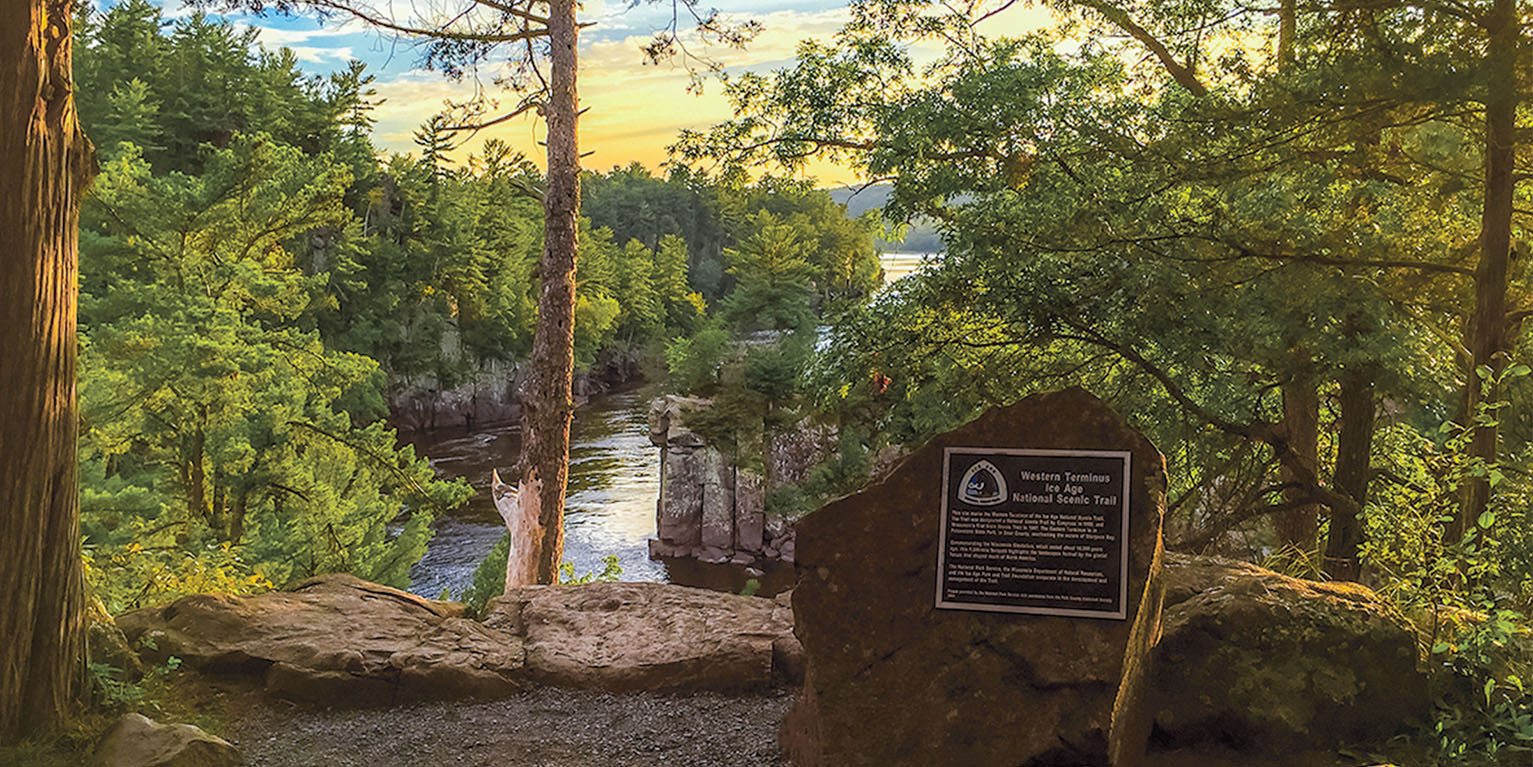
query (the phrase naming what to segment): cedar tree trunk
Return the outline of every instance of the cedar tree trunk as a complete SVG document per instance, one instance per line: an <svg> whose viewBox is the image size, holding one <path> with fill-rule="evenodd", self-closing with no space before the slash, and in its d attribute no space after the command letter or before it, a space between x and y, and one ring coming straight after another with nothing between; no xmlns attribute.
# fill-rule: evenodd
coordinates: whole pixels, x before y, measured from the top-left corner
<svg viewBox="0 0 1533 767"><path fill-rule="evenodd" d="M0 13L0 236L0 745L49 728L67 710L82 685L84 608L76 472L76 359L77 231L80 196L94 169L91 149L79 127L72 93L71 54L72 3L59 0L6 0Z"/></svg>

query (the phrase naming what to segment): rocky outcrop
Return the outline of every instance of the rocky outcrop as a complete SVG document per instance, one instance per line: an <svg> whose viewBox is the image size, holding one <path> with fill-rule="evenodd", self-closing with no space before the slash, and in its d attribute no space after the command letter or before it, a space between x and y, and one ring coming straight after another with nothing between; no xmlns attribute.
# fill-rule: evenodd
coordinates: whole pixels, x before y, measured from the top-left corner
<svg viewBox="0 0 1533 767"><path fill-rule="evenodd" d="M103 739L89 762L89 767L236 767L245 763L241 755L233 745L190 724L159 724L139 714L131 713L124 716Z"/></svg>
<svg viewBox="0 0 1533 767"><path fill-rule="evenodd" d="M486 626L524 637L527 675L541 684L594 688L615 691L653 690L668 691L736 691L769 687L775 681L791 682L802 673L802 651L792 633L791 613L785 602L654 583L599 583L576 586L531 586L513 589L493 602Z"/></svg>
<svg viewBox="0 0 1533 767"><path fill-rule="evenodd" d="M1407 621L1372 591L1354 583L1320 583L1287 577L1249 564L1221 559L1170 554L1166 566L1167 596L1162 638L1152 657L1150 692L1157 742L1164 750L1215 743L1241 754L1275 756L1301 749L1332 749L1345 743L1381 743L1428 713L1429 699L1425 678L1417 669L1416 637Z"/></svg>
<svg viewBox="0 0 1533 767"><path fill-rule="evenodd" d="M449 427L469 427L514 421L519 416L518 384L520 371L515 364L487 362L465 382L452 386L444 386L432 376L407 377L390 382L390 423L397 429L416 432Z"/></svg>
<svg viewBox="0 0 1533 767"><path fill-rule="evenodd" d="M652 402L650 414L651 442L661 450L660 498L657 503L657 537L650 541L650 558L691 557L706 563L756 565L772 560L793 561L795 553L792 528L782 520L768 516L765 503L769 485L767 479L757 472L737 467L723 452L707 444L705 439L687 425L687 418L709 407L710 401L669 395Z"/></svg>
<svg viewBox="0 0 1533 767"><path fill-rule="evenodd" d="M804 663L786 599L772 600L657 583L603 583L515 588L497 600L484 624L466 618L461 604L429 600L342 574L309 579L289 591L249 596L195 595L165 606L126 613L116 619L130 640L152 659L179 656L189 667L212 673L260 675L269 692L326 705L381 705L431 699L503 697L533 684L586 687L617 691L739 691L801 681Z"/></svg>
<svg viewBox="0 0 1533 767"><path fill-rule="evenodd" d="M522 640L463 617L463 605L429 600L345 575L329 575L302 582L292 590L244 597L211 594L190 596L163 607L127 612L116 619L128 638L155 659L174 655L190 666L207 671L260 674L269 690L287 696L326 704L384 704L412 700L501 696L517 691L523 684Z"/></svg>
<svg viewBox="0 0 1533 767"><path fill-rule="evenodd" d="M765 459L767 485L772 488L804 481L812 468L830 458L835 453L839 439L839 432L834 426L809 420L801 422L783 432L772 434L766 442Z"/></svg>

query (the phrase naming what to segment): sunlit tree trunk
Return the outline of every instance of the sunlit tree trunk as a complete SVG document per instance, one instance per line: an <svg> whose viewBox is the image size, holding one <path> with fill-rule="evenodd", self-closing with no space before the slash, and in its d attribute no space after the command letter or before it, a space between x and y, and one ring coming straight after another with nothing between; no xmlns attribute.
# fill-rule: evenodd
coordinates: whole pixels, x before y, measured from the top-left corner
<svg viewBox="0 0 1533 767"><path fill-rule="evenodd" d="M578 29L575 0L552 0L549 11L550 77L547 105L547 188L545 196L545 244L539 268L540 290L539 311L530 363L530 374L522 399L523 450L518 495L524 540L512 539L508 564L508 587L522 585L510 579L517 573L530 574L536 584L556 582L563 549L563 516L568 468L569 435L572 412L573 335L578 216L580 203L578 131L578 98L576 89Z"/></svg>
<svg viewBox="0 0 1533 767"><path fill-rule="evenodd" d="M77 123L71 80L71 3L58 0L5 0L0 13L0 745L47 728L57 721L79 690L83 660L83 595L76 473L76 323L77 228L80 194L93 169L91 150Z"/></svg>

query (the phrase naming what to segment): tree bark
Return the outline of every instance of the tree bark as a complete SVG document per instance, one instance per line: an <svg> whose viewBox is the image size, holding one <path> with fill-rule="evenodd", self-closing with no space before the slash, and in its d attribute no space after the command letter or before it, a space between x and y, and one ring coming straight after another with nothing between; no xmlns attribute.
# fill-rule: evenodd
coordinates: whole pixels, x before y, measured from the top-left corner
<svg viewBox="0 0 1533 767"><path fill-rule="evenodd" d="M577 233L580 199L578 132L578 97L576 87L578 26L575 0L551 0L548 23L551 65L548 100L545 107L547 126L547 188L545 196L545 242L539 268L540 288L539 311L530 363L531 371L522 399L523 448L517 507L526 518L517 526L508 521L508 529L526 539L512 539L508 560L508 587L525 584L510 581L515 573L531 574L536 583L555 583L563 552L563 516L568 468L569 434L573 405L571 396Z"/></svg>
<svg viewBox="0 0 1533 767"><path fill-rule="evenodd" d="M1464 392L1464 418L1470 424L1486 394L1486 384L1475 371L1484 366L1498 374L1505 366L1508 273L1510 265L1515 161L1515 117L1519 99L1516 74L1518 27L1514 0L1495 0L1485 22L1488 38L1486 69L1484 198L1482 212L1481 253L1475 277L1475 309L1469 323L1468 349L1473 357ZM1448 527L1447 536L1451 542L1462 539L1468 520L1477 519L1489 503L1490 486L1485 478L1469 478L1464 490L1459 511ZM1471 457L1490 463L1496 460L1497 430L1494 426L1475 426L1469 448Z"/></svg>
<svg viewBox="0 0 1533 767"><path fill-rule="evenodd" d="M1349 372L1342 377L1340 390L1341 424L1335 473L1335 484L1338 490L1352 499L1356 505L1347 507L1332 507L1326 554L1326 573L1336 580L1357 580L1361 571L1358 551L1363 540L1362 521L1359 513L1366 501L1371 475L1371 446L1376 423L1375 416L1374 385L1371 376L1363 372Z"/></svg>
<svg viewBox="0 0 1533 767"><path fill-rule="evenodd" d="M1314 471L1318 471L1319 398L1313 381L1291 381L1282 387L1284 418L1284 432L1289 445L1302 461ZM1318 534L1319 503L1300 503L1301 499L1313 497L1309 488L1302 486L1302 478L1294 471L1285 467L1281 473L1281 481L1288 486L1283 493L1284 502L1297 504L1294 508L1274 515L1274 526L1280 542L1310 551L1315 545Z"/></svg>
<svg viewBox="0 0 1533 767"><path fill-rule="evenodd" d="M78 522L76 372L77 229L80 194L95 168L91 150L79 127L72 91L71 58L72 3L55 0L8 0L0 17L0 231L0 638L0 746L51 727L69 707L82 687L84 598Z"/></svg>

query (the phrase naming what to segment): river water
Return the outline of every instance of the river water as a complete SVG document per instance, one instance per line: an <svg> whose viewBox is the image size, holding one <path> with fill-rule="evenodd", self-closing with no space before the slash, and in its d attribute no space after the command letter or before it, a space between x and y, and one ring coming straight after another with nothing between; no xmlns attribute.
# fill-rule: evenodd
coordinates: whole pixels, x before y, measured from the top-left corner
<svg viewBox="0 0 1533 767"><path fill-rule="evenodd" d="M604 556L618 556L623 581L671 582L739 593L753 577L762 595L772 595L792 586L794 575L791 565L773 566L764 574L729 565L709 565L690 560L650 561L647 540L654 536L659 488L659 450L648 441L648 401L635 391L599 395L577 409L572 426L569 481L566 501L564 561L571 563L577 575L604 570ZM413 567L411 592L434 598L446 590L456 599L471 585L474 570L503 535L505 529L489 493L490 471L497 468L505 482L516 483L515 466L520 450L520 432L516 423L496 426L436 430L406 437L419 455L427 457L441 477L466 479L476 492L463 506L435 521L434 536L424 557Z"/></svg>
<svg viewBox="0 0 1533 767"><path fill-rule="evenodd" d="M603 556L618 555L625 581L668 581L665 565L648 560L647 539L654 535L659 483L659 450L648 442L647 405L634 391L599 396L577 409L571 433L571 461L565 520L565 558L579 574L603 571ZM474 487L474 496L461 508L435 521L435 534L424 557L412 568L412 592L436 598L445 588L456 598L470 585L475 568L506 531L489 494L490 470L498 469L504 481L516 483L515 466L520 449L520 429L515 423L496 426L435 430L409 439L418 454L428 457L440 476L465 479Z"/></svg>

